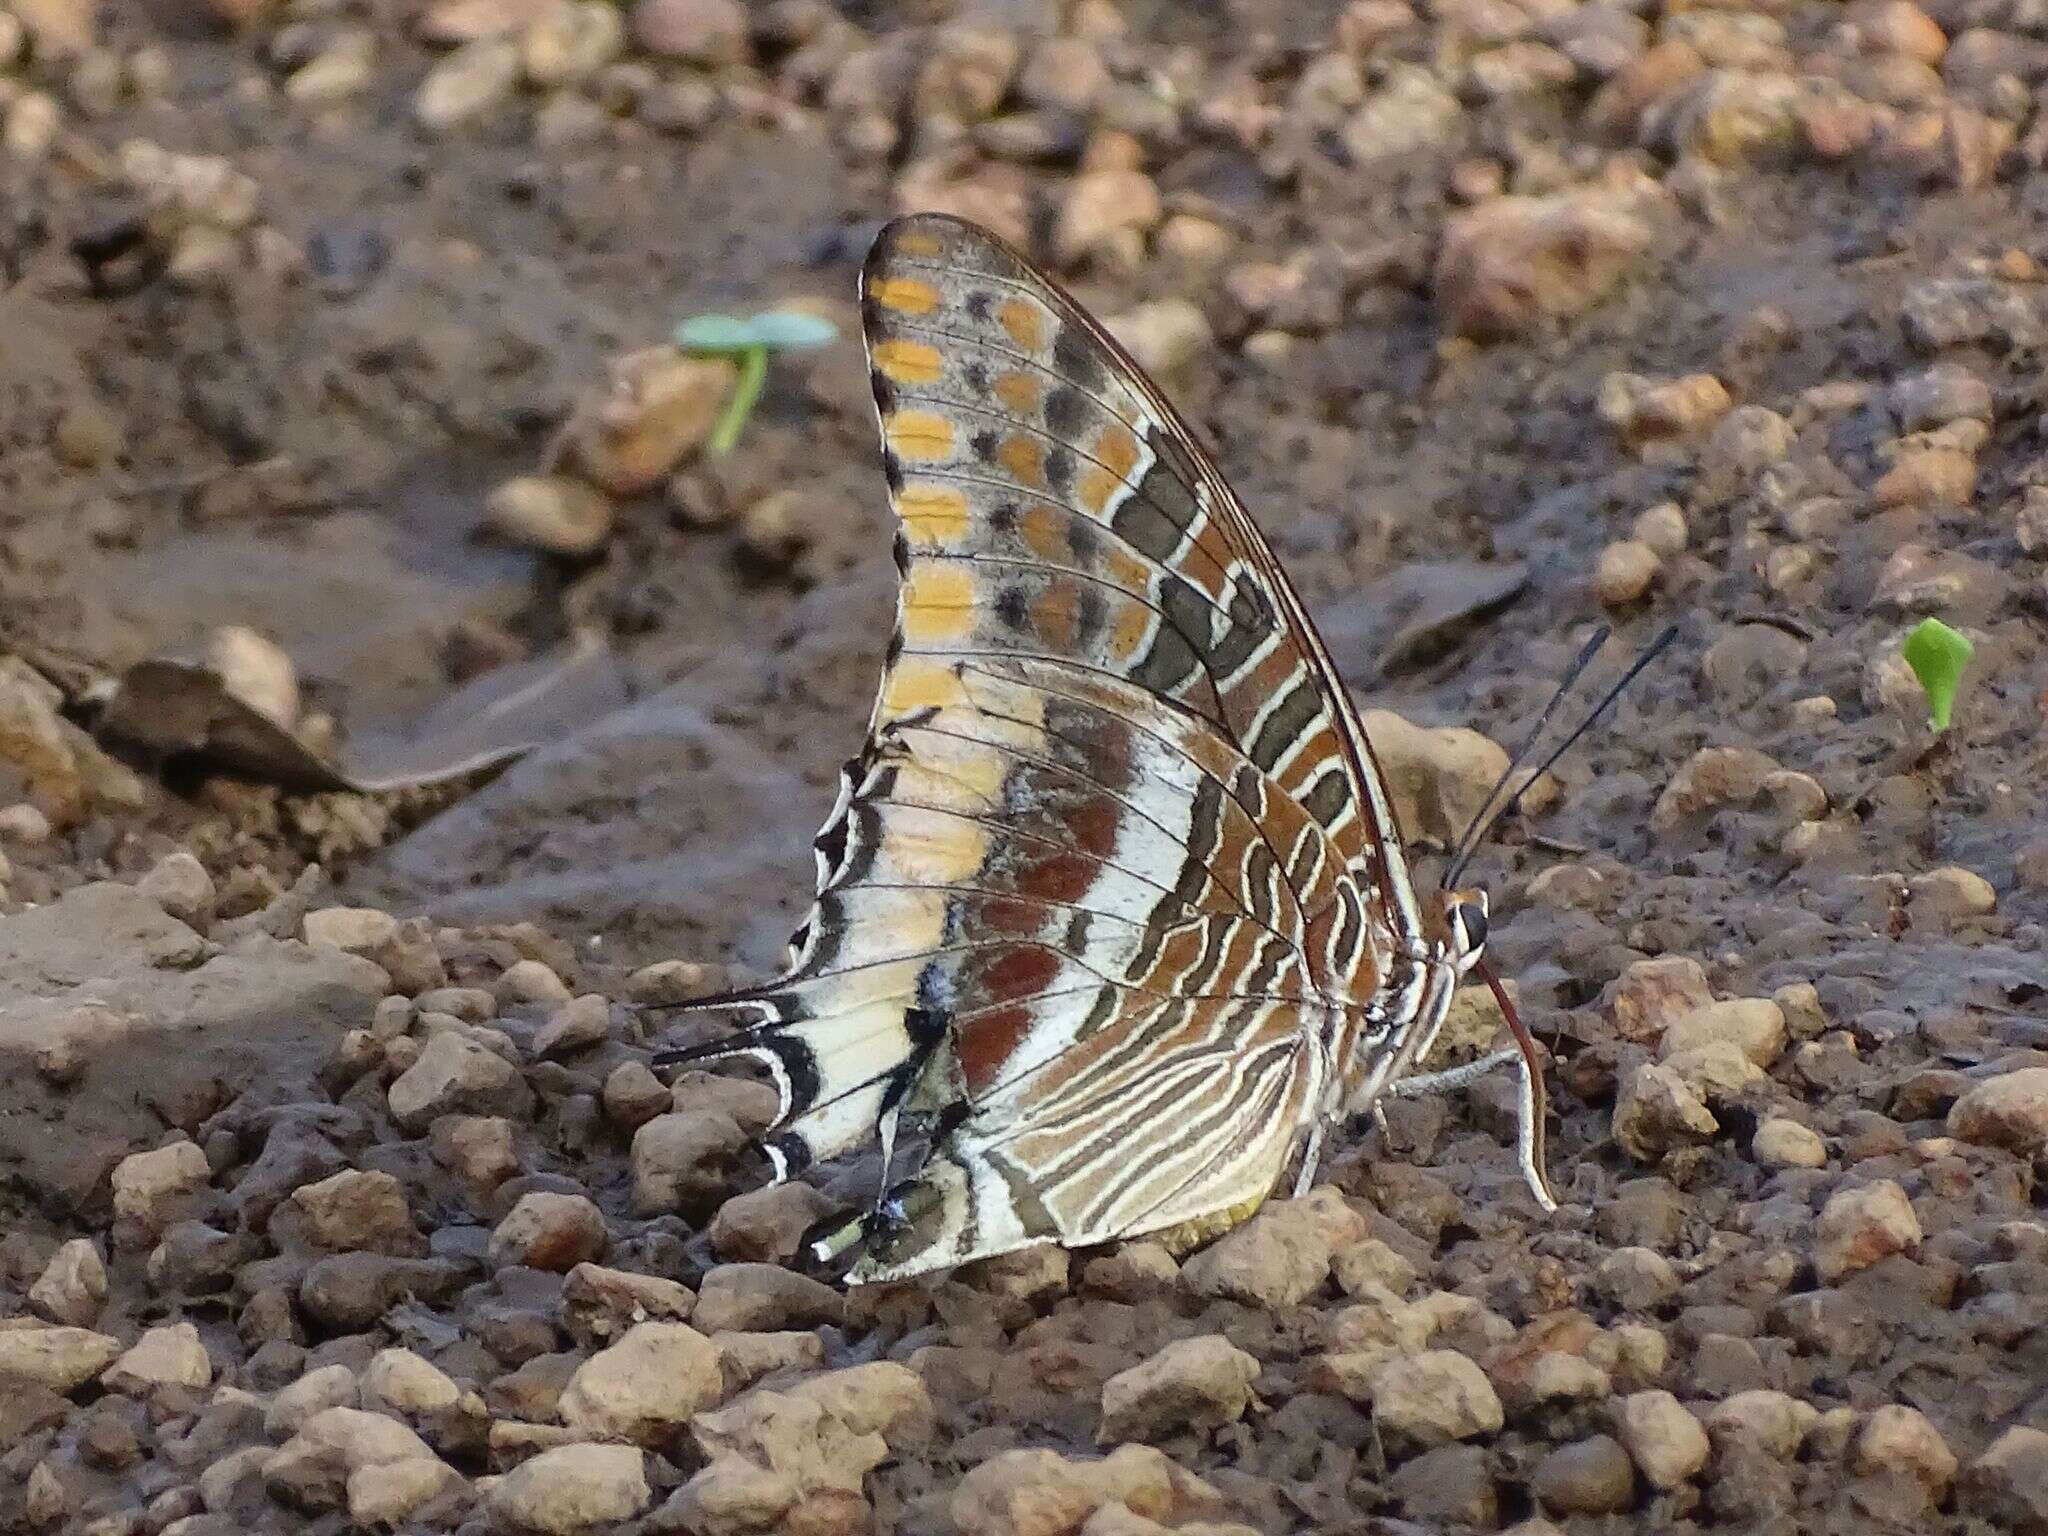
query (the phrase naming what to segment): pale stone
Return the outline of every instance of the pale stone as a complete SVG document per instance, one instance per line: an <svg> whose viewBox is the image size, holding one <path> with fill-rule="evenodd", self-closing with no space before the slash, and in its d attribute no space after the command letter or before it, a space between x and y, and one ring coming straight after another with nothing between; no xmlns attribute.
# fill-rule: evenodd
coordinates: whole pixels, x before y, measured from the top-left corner
<svg viewBox="0 0 2048 1536"><path fill-rule="evenodd" d="M579 1367L559 1399L558 1412L565 1425L584 1434L659 1443L687 1424L691 1417L718 1402L725 1388L718 1348L700 1332L684 1323L646 1322L633 1327L617 1342Z"/></svg>
<svg viewBox="0 0 2048 1536"><path fill-rule="evenodd" d="M135 1344L114 1361L101 1377L102 1383L111 1390L131 1395L143 1395L162 1387L180 1387L196 1391L212 1384L213 1366L193 1324L181 1323L148 1329Z"/></svg>
<svg viewBox="0 0 2048 1536"><path fill-rule="evenodd" d="M546 1449L499 1478L486 1498L491 1511L507 1524L547 1536L564 1536L601 1524L631 1519L644 1510L653 1497L646 1477L644 1452L632 1446L577 1443Z"/></svg>

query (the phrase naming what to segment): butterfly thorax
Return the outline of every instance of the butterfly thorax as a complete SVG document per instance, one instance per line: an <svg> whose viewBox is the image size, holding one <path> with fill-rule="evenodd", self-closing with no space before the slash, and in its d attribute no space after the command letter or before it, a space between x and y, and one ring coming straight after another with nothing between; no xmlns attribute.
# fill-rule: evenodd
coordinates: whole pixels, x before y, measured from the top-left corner
<svg viewBox="0 0 2048 1536"><path fill-rule="evenodd" d="M1482 960L1487 930L1487 900L1483 890L1443 890L1422 906L1422 933L1404 940L1383 929L1375 932L1348 991L1355 1001L1351 1038L1337 1056L1339 1066L1330 1096L1336 1112L1354 1116L1369 1111L1385 1090L1426 1058L1443 1026L1460 981Z"/></svg>

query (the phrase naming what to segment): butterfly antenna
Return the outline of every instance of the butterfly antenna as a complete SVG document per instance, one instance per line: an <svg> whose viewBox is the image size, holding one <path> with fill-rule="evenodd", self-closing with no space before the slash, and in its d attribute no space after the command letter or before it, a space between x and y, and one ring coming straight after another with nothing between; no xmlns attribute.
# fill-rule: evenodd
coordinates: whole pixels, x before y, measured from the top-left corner
<svg viewBox="0 0 2048 1536"><path fill-rule="evenodd" d="M1458 839L1442 881L1448 887L1471 857L1485 831L1492 823L1491 808L1520 765L1527 759L1563 701L1612 632L1605 624L1599 626L1583 646L1534 722L1485 796L1463 835Z"/></svg>
<svg viewBox="0 0 2048 1536"><path fill-rule="evenodd" d="M1444 874L1443 884L1452 886L1492 826L1514 812L1531 786L1559 761L1616 702L1633 681L1676 639L1680 628L1674 623L1664 631L1636 658L1586 715L1525 779L1521 787L1496 810L1482 813L1484 820L1475 818L1473 829L1461 842L1459 853ZM1604 626L1581 652L1560 688L1539 718L1533 737L1541 732L1565 692L1608 634ZM1523 754L1519 752L1507 770L1510 775Z"/></svg>

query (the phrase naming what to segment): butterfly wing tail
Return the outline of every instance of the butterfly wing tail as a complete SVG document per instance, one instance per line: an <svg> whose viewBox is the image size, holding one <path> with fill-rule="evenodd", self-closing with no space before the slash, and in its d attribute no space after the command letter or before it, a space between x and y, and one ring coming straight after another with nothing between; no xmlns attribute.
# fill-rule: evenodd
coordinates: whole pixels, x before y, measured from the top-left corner
<svg viewBox="0 0 2048 1536"><path fill-rule="evenodd" d="M805 1232L799 1243L798 1257L811 1271L820 1276L841 1277L863 1257L875 1230L873 1213L864 1211L841 1211L821 1219Z"/></svg>
<svg viewBox="0 0 2048 1536"><path fill-rule="evenodd" d="M958 1233L949 1223L944 1198L935 1182L924 1173L895 1187L876 1209L837 1212L816 1222L801 1238L797 1258L813 1276L853 1285L901 1280L959 1262Z"/></svg>

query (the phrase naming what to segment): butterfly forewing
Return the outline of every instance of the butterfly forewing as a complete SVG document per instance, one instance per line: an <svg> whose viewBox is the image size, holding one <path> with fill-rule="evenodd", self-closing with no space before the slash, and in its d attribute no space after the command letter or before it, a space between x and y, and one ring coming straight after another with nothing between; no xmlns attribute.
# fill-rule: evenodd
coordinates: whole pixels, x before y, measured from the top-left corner
<svg viewBox="0 0 2048 1536"><path fill-rule="evenodd" d="M863 315L902 570L897 626L869 734L819 842L819 896L785 978L757 998L765 1021L745 1043L776 1074L784 1109L771 1148L783 1169L845 1150L907 1110L932 1115L941 1130L855 1276L897 1277L1046 1239L1076 1244L1203 1222L1257 1204L1319 1116L1392 947L1414 932L1413 907L1390 813L1347 702L1270 550L1170 406L1080 308L1007 246L970 225L927 214L885 228L863 272Z"/></svg>

